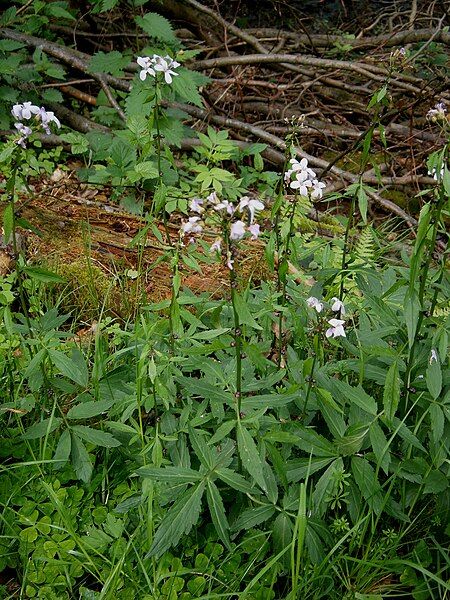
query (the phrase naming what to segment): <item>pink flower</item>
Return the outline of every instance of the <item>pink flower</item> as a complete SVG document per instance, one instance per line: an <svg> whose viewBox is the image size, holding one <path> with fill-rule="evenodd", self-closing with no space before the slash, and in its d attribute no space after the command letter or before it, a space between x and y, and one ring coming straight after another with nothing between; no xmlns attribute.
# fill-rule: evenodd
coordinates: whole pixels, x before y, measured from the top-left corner
<svg viewBox="0 0 450 600"><path fill-rule="evenodd" d="M248 231L249 231L252 237L251 238L252 240L256 240L259 237L260 233L260 225L255 223L248 227Z"/></svg>
<svg viewBox="0 0 450 600"><path fill-rule="evenodd" d="M343 325L344 325L345 321L338 319L331 319L327 321L331 326L326 332L326 338L332 337L336 338L337 337L346 337Z"/></svg>
<svg viewBox="0 0 450 600"><path fill-rule="evenodd" d="M245 224L240 220L239 220L234 223L231 226L230 232L230 236L231 240L239 240L243 238L245 234Z"/></svg>
<svg viewBox="0 0 450 600"><path fill-rule="evenodd" d="M193 234L197 233L201 233L202 229L202 227L198 222L200 221L200 217L190 217L189 220L182 225L182 229L184 234L192 233Z"/></svg>
<svg viewBox="0 0 450 600"><path fill-rule="evenodd" d="M323 303L319 301L316 297L309 297L306 301L307 305L312 308L314 308L319 314L323 309Z"/></svg>
<svg viewBox="0 0 450 600"><path fill-rule="evenodd" d="M220 253L221 251L222 238L217 238L214 242L210 247L210 252L216 252Z"/></svg>

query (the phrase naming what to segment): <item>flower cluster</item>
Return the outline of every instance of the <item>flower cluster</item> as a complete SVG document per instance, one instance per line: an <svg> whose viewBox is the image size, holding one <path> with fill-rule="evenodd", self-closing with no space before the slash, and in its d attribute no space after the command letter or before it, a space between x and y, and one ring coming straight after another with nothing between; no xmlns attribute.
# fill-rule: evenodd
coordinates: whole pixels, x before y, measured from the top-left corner
<svg viewBox="0 0 450 600"><path fill-rule="evenodd" d="M202 215L209 212L211 216L215 215L221 218L222 224L226 224L228 228L228 233L230 241L238 241L244 238L245 234L250 234L252 240L256 240L260 233L260 225L255 220L257 213L264 209L264 205L259 199L246 196L242 197L237 205L226 199L220 200L214 191L204 200L200 198L195 198L191 200L189 207L192 212L197 214L194 216L190 216L187 221L183 223L182 230L184 234L194 234L201 233L203 226ZM221 252L223 240L220 236L210 247L210 252ZM233 268L233 260L229 255L226 264L231 271Z"/></svg>
<svg viewBox="0 0 450 600"><path fill-rule="evenodd" d="M323 189L326 187L324 183L318 181L316 174L312 169L308 167L308 161L305 157L300 161L294 158L290 160L290 168L285 172L284 177L285 181L292 190L297 190L301 196L309 197L312 200L321 199L323 194Z"/></svg>
<svg viewBox="0 0 450 600"><path fill-rule="evenodd" d="M181 65L180 64L167 55L164 57L154 54L153 57L137 57L137 62L141 69L139 76L142 81L145 81L148 74L153 77L157 77L157 73L163 73L166 84L171 84L174 76L180 75L174 70Z"/></svg>
<svg viewBox="0 0 450 600"><path fill-rule="evenodd" d="M25 148L25 142L32 133L32 128L22 122L25 121L30 121L30 125L33 118L48 136L51 132L50 127L50 123L54 122L59 129L61 125L60 122L53 112L47 110L43 107L39 107L29 102L25 102L22 104L15 104L10 112L17 121L14 125L21 136L15 142L22 147Z"/></svg>
<svg viewBox="0 0 450 600"><path fill-rule="evenodd" d="M347 337L344 328L345 320L338 318L332 318L327 321L330 326L327 330L325 334L327 338L332 337ZM333 297L330 302L331 306L330 307L332 311L338 313L338 316L344 316L346 311L343 303L340 299ZM317 313L321 313L324 308L324 303L319 300L315 297L311 296L306 301L307 305L317 311Z"/></svg>
<svg viewBox="0 0 450 600"><path fill-rule="evenodd" d="M435 107L430 109L427 113L426 117L434 122L441 121L445 121L447 118L446 114L447 110L444 102L440 102L435 105Z"/></svg>

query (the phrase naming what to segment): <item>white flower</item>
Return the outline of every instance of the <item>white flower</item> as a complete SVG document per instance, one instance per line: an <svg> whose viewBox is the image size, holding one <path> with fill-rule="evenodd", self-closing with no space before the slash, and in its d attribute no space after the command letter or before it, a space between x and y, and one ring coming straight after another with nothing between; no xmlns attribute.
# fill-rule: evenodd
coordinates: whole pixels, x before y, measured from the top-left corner
<svg viewBox="0 0 450 600"><path fill-rule="evenodd" d="M206 201L214 205L218 204L219 202L218 196L217 195L215 191L213 191L208 197L207 195Z"/></svg>
<svg viewBox="0 0 450 600"><path fill-rule="evenodd" d="M332 336L333 338L340 337L346 337L343 325L344 325L345 321L338 319L331 319L327 321L331 326L326 332L326 337L328 338Z"/></svg>
<svg viewBox="0 0 450 600"><path fill-rule="evenodd" d="M204 208L202 207L203 201L204 203L203 199L197 198L193 198L190 203L189 207L192 212L196 212L200 214L204 211Z"/></svg>
<svg viewBox="0 0 450 600"><path fill-rule="evenodd" d="M250 199L247 195L241 198L238 206L238 210L242 212L246 207L250 214L250 224L252 224L255 216L255 212L259 211L264 209L264 204L260 200L256 199Z"/></svg>
<svg viewBox="0 0 450 600"><path fill-rule="evenodd" d="M223 210L230 216L234 213L235 209L235 208L233 204L227 200L221 200L223 201L219 203L214 205L214 210L218 211L219 212Z"/></svg>
<svg viewBox="0 0 450 600"><path fill-rule="evenodd" d="M231 254L229 251L227 254L227 265L228 269L232 271L233 269L233 265L234 261L231 256Z"/></svg>
<svg viewBox="0 0 450 600"><path fill-rule="evenodd" d="M11 112L14 117L20 121L24 119L28 120L32 118L32 115L35 115L39 113L40 109L36 106L30 102L26 102L22 104L17 104L13 106Z"/></svg>
<svg viewBox="0 0 450 600"><path fill-rule="evenodd" d="M15 127L21 135L15 142L23 148L26 148L25 142L28 137L32 134L32 129L29 127L23 124L24 123L17 122L16 124L15 122Z"/></svg>
<svg viewBox="0 0 450 600"><path fill-rule="evenodd" d="M221 251L222 239L218 237L210 247L210 252L216 252L220 253Z"/></svg>
<svg viewBox="0 0 450 600"><path fill-rule="evenodd" d="M197 222L200 221L200 217L190 217L189 220L182 225L182 229L185 235L186 234L190 233L194 234L197 233L201 233L202 230L202 226Z"/></svg>
<svg viewBox="0 0 450 600"><path fill-rule="evenodd" d="M307 305L312 308L314 308L319 314L323 309L323 303L319 301L316 297L309 297L306 301Z"/></svg>
<svg viewBox="0 0 450 600"><path fill-rule="evenodd" d="M426 117L431 120L434 121L445 120L446 118L446 114L445 114L447 111L446 106L444 102L440 102L436 104L434 108L430 109L427 113Z"/></svg>
<svg viewBox="0 0 450 600"><path fill-rule="evenodd" d="M140 79L145 82L147 75L154 76L156 75L155 70L152 68L153 64L152 60L148 57L137 57L137 63L142 69L139 74Z"/></svg>
<svg viewBox="0 0 450 600"><path fill-rule="evenodd" d="M438 362L438 357L437 352L434 348L432 350L431 348L431 353L430 355L429 362L430 366L433 362Z"/></svg>
<svg viewBox="0 0 450 600"><path fill-rule="evenodd" d="M295 190L298 190L300 195L307 197L309 188L311 188L312 184L311 180L302 180L303 174L301 172L296 174L296 179L290 183L290 187Z"/></svg>
<svg viewBox="0 0 450 600"><path fill-rule="evenodd" d="M316 179L315 178L312 182L313 191L311 193L311 199L321 199L323 194L322 190L327 186L324 183L320 182Z"/></svg>
<svg viewBox="0 0 450 600"><path fill-rule="evenodd" d="M442 179L444 175L444 167L443 164L440 170L440 174L438 176L437 170L438 169L434 168L430 171L428 171L428 174L433 176L433 180L434 179L437 181L442 180Z"/></svg>
<svg viewBox="0 0 450 600"><path fill-rule="evenodd" d="M334 296L331 300L332 303L331 310L335 312L339 312L343 315L345 315L345 309L344 305L342 301L335 297Z"/></svg>
<svg viewBox="0 0 450 600"><path fill-rule="evenodd" d="M38 116L40 119L43 127L46 132L49 136L51 132L49 127L49 123L54 122L59 129L61 124L58 118L54 114L54 112L50 111L46 111L44 107L41 107L39 110Z"/></svg>
<svg viewBox="0 0 450 600"><path fill-rule="evenodd" d="M313 170L308 167L308 161L305 157L299 161L294 158L290 160L291 167L285 174L285 181L289 181L293 173L297 173L296 178L301 181L308 179L315 179L316 174Z"/></svg>
<svg viewBox="0 0 450 600"><path fill-rule="evenodd" d="M243 238L245 234L245 223L240 220L239 220L234 223L231 226L230 232L230 236L231 240L239 240Z"/></svg>
<svg viewBox="0 0 450 600"><path fill-rule="evenodd" d="M255 223L256 224L251 224L248 228L248 230L250 233L252 237L251 238L252 240L256 240L259 237L260 233L260 225Z"/></svg>
<svg viewBox="0 0 450 600"><path fill-rule="evenodd" d="M158 72L164 73L164 78L167 84L171 84L174 76L179 76L174 70L181 65L169 56L163 57L155 54L152 58L146 57L138 57L137 60L138 65L142 67L142 69L139 75L140 79L144 81L148 75L155 77Z"/></svg>

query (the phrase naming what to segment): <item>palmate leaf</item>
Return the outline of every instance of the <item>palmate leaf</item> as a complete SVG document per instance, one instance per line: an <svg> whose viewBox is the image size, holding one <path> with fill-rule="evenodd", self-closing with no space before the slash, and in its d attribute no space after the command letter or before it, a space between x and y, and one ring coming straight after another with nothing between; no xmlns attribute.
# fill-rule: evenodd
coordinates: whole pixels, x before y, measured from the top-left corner
<svg viewBox="0 0 450 600"><path fill-rule="evenodd" d="M182 494L167 513L161 522L156 533L151 547L146 557L154 556L159 557L172 546L177 544L183 535L188 534L192 527L197 523L201 509L201 503L205 487L205 482L201 481L195 486Z"/></svg>

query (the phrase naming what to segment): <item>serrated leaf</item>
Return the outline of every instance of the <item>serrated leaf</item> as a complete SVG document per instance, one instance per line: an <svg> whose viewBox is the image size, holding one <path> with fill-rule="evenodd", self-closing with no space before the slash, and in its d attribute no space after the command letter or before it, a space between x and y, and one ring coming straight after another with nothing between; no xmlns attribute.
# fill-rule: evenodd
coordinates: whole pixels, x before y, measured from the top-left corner
<svg viewBox="0 0 450 600"><path fill-rule="evenodd" d="M208 446L203 437L200 433L191 427L189 427L189 439L193 449L197 457L202 464L209 470L213 469L215 465L214 456L212 449Z"/></svg>
<svg viewBox="0 0 450 600"><path fill-rule="evenodd" d="M112 447L117 447L121 445L119 441L110 434L97 429L94 429L87 426L81 425L75 425L71 427L71 428L74 433L82 439L90 443L103 447L111 448Z"/></svg>
<svg viewBox="0 0 450 600"><path fill-rule="evenodd" d="M192 483L202 479L202 475L197 471L183 467L168 466L163 468L146 467L142 467L136 470L136 472L139 476L153 480L167 483L175 485L181 484Z"/></svg>
<svg viewBox="0 0 450 600"><path fill-rule="evenodd" d="M139 16L135 18L136 24L144 30L150 37L166 42L175 42L177 39L170 22L162 16L154 12L150 12L141 17Z"/></svg>
<svg viewBox="0 0 450 600"><path fill-rule="evenodd" d="M206 484L202 481L193 488L188 490L183 494L178 499L168 511L159 526L154 537L152 545L146 557L154 556L159 557L171 547L177 544L183 535L188 533L197 522L200 515L201 507L201 502Z"/></svg>
<svg viewBox="0 0 450 600"><path fill-rule="evenodd" d="M448 478L440 471L436 470L432 470L424 479L424 486L423 493L430 493L437 494L442 492L448 488L449 482Z"/></svg>
<svg viewBox="0 0 450 600"><path fill-rule="evenodd" d="M433 441L437 444L441 441L444 433L444 429L445 421L444 412L438 404L431 404L429 408L430 420L430 436Z"/></svg>
<svg viewBox="0 0 450 600"><path fill-rule="evenodd" d="M21 439L28 440L41 438L51 433L57 429L61 423L62 419L58 417L49 417L29 427L21 437Z"/></svg>
<svg viewBox="0 0 450 600"><path fill-rule="evenodd" d="M262 464L256 445L251 435L239 420L237 424L237 438L238 450L243 466L265 492L266 490L266 484L263 473Z"/></svg>
<svg viewBox="0 0 450 600"><path fill-rule="evenodd" d="M93 467L86 449L83 443L76 435L72 435L71 456L72 465L78 478L86 483L90 480L93 471Z"/></svg>
<svg viewBox="0 0 450 600"><path fill-rule="evenodd" d="M240 324L244 324L258 330L262 329L255 320L251 313L246 301L242 297L240 294L233 290L232 298L234 307L239 317Z"/></svg>
<svg viewBox="0 0 450 600"><path fill-rule="evenodd" d="M260 506L244 510L233 525L233 530L238 531L242 529L249 529L258 525L264 522L273 516L275 509L273 505L266 505L264 506Z"/></svg>
<svg viewBox="0 0 450 600"><path fill-rule="evenodd" d="M215 470L215 474L225 483L232 488L243 493L254 493L255 489L246 479L237 473L227 468L223 467Z"/></svg>
<svg viewBox="0 0 450 600"><path fill-rule="evenodd" d="M213 523L220 538L223 542L228 550L231 550L231 545L228 532L229 530L229 526L224 507L218 488L211 480L207 480L207 500L209 509Z"/></svg>
<svg viewBox="0 0 450 600"><path fill-rule="evenodd" d="M411 348L414 342L416 333L417 325L419 317L420 309L420 303L419 298L417 292L413 289L408 289L405 295L404 304L404 316L408 334L408 339L409 347Z"/></svg>
<svg viewBox="0 0 450 600"><path fill-rule="evenodd" d="M54 469L60 469L64 467L65 463L69 460L71 452L71 438L70 431L66 429L61 435L56 449L53 458L55 462Z"/></svg>
<svg viewBox="0 0 450 600"><path fill-rule="evenodd" d="M70 358L61 351L49 348L48 353L51 361L58 371L82 387L87 387L89 376L87 367L85 363L77 360L73 357Z"/></svg>
<svg viewBox="0 0 450 600"><path fill-rule="evenodd" d="M192 72L187 69L181 67L177 70L178 76L174 77L171 86L174 92L183 100L191 103L201 108L203 107L203 100L197 88L197 84L196 79L192 76Z"/></svg>
<svg viewBox="0 0 450 600"><path fill-rule="evenodd" d="M272 539L275 553L279 553L292 543L293 525L291 520L286 513L279 513L274 522L272 528ZM287 553L282 556L281 561L285 569L290 568L290 558Z"/></svg>
<svg viewBox="0 0 450 600"><path fill-rule="evenodd" d="M340 393L341 398L343 402L347 401L351 404L353 403L363 410L372 415L377 415L377 404L374 398L367 394L361 386L354 387L342 380L336 380L332 382Z"/></svg>
<svg viewBox="0 0 450 600"><path fill-rule="evenodd" d="M383 506L383 500L381 492L381 487L376 477L374 469L366 459L355 456L354 455L351 460L353 474L358 487L362 495L377 515L381 514Z"/></svg>
<svg viewBox="0 0 450 600"><path fill-rule="evenodd" d="M428 390L435 401L440 395L442 390L442 373L439 355L435 350L435 355L430 358L429 361L426 372L426 381Z"/></svg>
<svg viewBox="0 0 450 600"><path fill-rule="evenodd" d="M397 361L395 361L388 370L385 382L383 396L383 404L385 416L388 421L392 421L395 416L400 400L400 381Z"/></svg>
<svg viewBox="0 0 450 600"><path fill-rule="evenodd" d="M375 421L370 425L369 434L372 447L374 453L378 464L387 476L391 458L387 439L378 423Z"/></svg>
<svg viewBox="0 0 450 600"><path fill-rule="evenodd" d="M114 51L106 53L100 51L93 55L89 63L89 68L92 72L101 73L109 73L117 76L121 74L123 69L129 65L129 59L127 56L123 56L119 51Z"/></svg>
<svg viewBox="0 0 450 600"><path fill-rule="evenodd" d="M107 411L114 404L114 400L102 400L98 401L89 401L81 403L73 407L68 411L66 415L68 419L88 419L101 414Z"/></svg>

